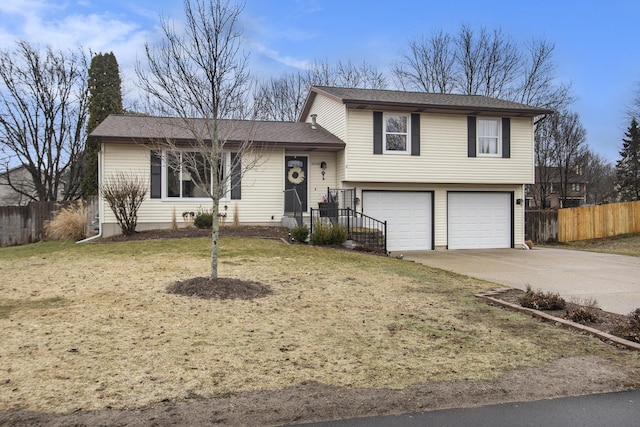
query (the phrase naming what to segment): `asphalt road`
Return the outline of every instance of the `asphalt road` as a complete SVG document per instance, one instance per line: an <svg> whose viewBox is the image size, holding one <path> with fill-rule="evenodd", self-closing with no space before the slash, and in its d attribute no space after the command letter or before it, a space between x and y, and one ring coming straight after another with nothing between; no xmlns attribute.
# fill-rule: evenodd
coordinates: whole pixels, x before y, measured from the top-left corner
<svg viewBox="0 0 640 427"><path fill-rule="evenodd" d="M473 408L440 410L416 414L410 414L306 424L303 426L324 427L392 427L445 426L468 427L506 427L523 426L568 427L572 426L589 427L640 426L640 390L553 399L530 402L512 403Z"/></svg>

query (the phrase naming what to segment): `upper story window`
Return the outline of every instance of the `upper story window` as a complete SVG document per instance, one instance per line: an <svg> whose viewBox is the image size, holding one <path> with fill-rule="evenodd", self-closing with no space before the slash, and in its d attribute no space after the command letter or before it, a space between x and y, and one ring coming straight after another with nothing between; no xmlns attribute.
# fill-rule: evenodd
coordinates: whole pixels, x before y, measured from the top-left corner
<svg viewBox="0 0 640 427"><path fill-rule="evenodd" d="M491 119L483 118L478 118L477 123L477 150L478 156L501 156L501 137L500 133L501 129L501 120L492 118Z"/></svg>
<svg viewBox="0 0 640 427"><path fill-rule="evenodd" d="M385 153L394 153L405 154L409 153L410 120L410 116L407 114L390 114L384 113L384 149Z"/></svg>

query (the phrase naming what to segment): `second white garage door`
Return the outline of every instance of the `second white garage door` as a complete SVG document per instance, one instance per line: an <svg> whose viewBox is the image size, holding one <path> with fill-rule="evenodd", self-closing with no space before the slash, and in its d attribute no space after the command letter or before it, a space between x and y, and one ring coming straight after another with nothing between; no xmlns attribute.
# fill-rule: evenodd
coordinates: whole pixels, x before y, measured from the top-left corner
<svg viewBox="0 0 640 427"><path fill-rule="evenodd" d="M448 249L508 248L512 247L512 222L511 193L471 192L448 192Z"/></svg>
<svg viewBox="0 0 640 427"><path fill-rule="evenodd" d="M432 250L432 192L363 191L363 213L378 220L387 221L387 250L391 252L405 250Z"/></svg>

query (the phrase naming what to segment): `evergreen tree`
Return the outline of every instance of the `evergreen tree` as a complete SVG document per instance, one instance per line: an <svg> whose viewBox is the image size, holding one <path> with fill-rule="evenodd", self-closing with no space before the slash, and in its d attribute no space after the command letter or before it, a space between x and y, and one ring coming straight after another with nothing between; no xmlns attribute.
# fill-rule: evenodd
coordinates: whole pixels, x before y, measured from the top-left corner
<svg viewBox="0 0 640 427"><path fill-rule="evenodd" d="M118 64L115 56L112 52L104 54L97 54L92 59L89 71L89 117L87 125L87 134L91 133L109 114L118 114L123 113L121 86L121 81ZM98 193L98 155L99 147L98 142L89 137L87 141L85 155L85 171L82 186L84 196L94 195Z"/></svg>
<svg viewBox="0 0 640 427"><path fill-rule="evenodd" d="M632 120L623 140L623 146L620 152L621 157L616 166L616 188L620 201L629 201L640 200L640 130L635 116Z"/></svg>

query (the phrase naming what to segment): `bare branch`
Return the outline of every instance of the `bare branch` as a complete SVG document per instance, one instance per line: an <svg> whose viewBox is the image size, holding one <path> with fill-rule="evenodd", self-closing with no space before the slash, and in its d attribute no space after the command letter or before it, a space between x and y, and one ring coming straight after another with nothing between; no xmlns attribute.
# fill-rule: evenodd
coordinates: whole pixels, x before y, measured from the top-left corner
<svg viewBox="0 0 640 427"><path fill-rule="evenodd" d="M29 195L40 201L61 199L70 200L78 197L81 177L81 158L84 148L88 98L87 81L87 55L80 49L76 52L54 52L51 48L41 51L24 41L17 44L17 49L0 51L0 125L0 138L3 142L3 152L15 162L9 166L24 165L30 174L35 192ZM19 187L13 186L14 190L23 193Z"/></svg>

